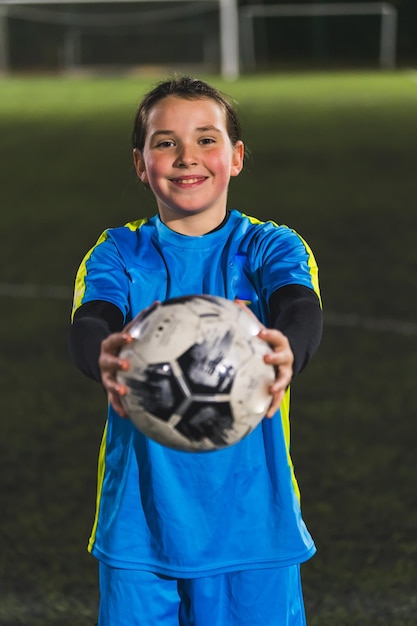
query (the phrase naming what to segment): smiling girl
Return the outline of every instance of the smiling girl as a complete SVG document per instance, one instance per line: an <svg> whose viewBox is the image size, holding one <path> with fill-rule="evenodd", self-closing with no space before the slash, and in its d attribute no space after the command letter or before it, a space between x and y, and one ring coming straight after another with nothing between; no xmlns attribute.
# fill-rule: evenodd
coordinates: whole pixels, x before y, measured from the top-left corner
<svg viewBox="0 0 417 626"><path fill-rule="evenodd" d="M289 384L306 365L320 343L322 324L317 265L307 243L291 229L272 222L264 222L227 208L228 183L243 170L244 150L237 113L228 98L205 82L189 77L179 77L159 84L145 96L137 111L133 132L133 159L138 178L153 191L157 207L156 215L105 231L83 260L77 273L70 340L73 362L88 376L101 383L108 394L109 408L100 452L96 517L88 549L99 561L100 595L99 626L302 626L306 622L300 583L300 564L314 555L315 547L301 516L298 488L289 452ZM271 388L272 401L266 417L252 433L236 445L211 453L186 453L168 449L142 435L126 418L120 399L126 391L116 380L117 371L129 365L118 357L121 347L131 340L125 326L151 303L189 294L208 294L247 301L251 310L265 326L259 335L274 348L265 359L276 367L277 377Z"/></svg>

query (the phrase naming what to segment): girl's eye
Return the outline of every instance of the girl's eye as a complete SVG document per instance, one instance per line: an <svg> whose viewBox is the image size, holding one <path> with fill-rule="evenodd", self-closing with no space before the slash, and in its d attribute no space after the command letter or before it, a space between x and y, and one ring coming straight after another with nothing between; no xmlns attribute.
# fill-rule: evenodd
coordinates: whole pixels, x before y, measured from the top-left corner
<svg viewBox="0 0 417 626"><path fill-rule="evenodd" d="M215 140L211 138L204 138L200 140L200 143L204 145L208 145L216 142L215 141Z"/></svg>
<svg viewBox="0 0 417 626"><path fill-rule="evenodd" d="M159 142L157 145L158 148L162 148L174 146L174 142L171 140L166 140Z"/></svg>

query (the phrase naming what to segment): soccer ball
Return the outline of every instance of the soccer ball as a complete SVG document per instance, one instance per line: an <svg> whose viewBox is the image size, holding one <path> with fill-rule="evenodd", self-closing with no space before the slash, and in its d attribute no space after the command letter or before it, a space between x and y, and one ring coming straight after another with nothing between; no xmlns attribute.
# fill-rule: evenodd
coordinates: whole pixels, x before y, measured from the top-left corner
<svg viewBox="0 0 417 626"><path fill-rule="evenodd" d="M275 378L274 368L263 360L264 355L273 349L257 336L262 326L250 312L232 301L217 296L183 296L156 304L135 319L129 331L134 341L123 348L119 356L131 362L129 369L118 373L118 380L129 389L122 402L131 421L143 434L165 446L179 450L196 452L220 449L240 441L256 427L265 415L271 401L269 388Z"/></svg>

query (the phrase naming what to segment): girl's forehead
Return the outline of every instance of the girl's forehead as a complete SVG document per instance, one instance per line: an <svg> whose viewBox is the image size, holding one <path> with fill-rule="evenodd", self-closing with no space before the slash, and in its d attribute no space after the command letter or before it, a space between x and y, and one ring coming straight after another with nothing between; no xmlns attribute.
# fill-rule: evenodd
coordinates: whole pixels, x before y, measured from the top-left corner
<svg viewBox="0 0 417 626"><path fill-rule="evenodd" d="M178 121L187 121L194 122L198 120L205 124L214 121L218 124L226 125L226 116L224 108L218 102L211 98L205 97L189 99L173 95L169 95L157 102L149 112L148 119L148 126L161 123L164 120L173 122Z"/></svg>

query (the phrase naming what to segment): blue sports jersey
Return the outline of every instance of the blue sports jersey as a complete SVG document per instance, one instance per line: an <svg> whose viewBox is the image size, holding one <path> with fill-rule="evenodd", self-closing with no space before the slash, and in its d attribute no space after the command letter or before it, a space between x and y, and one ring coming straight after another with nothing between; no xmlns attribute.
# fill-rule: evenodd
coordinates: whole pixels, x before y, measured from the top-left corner
<svg viewBox="0 0 417 626"><path fill-rule="evenodd" d="M264 419L252 433L233 446L215 452L191 453L171 450L142 435L129 420L122 419L109 407L99 458L97 509L88 549L99 559L112 567L141 569L176 577L192 577L253 568L284 566L303 562L314 554L315 546L301 516L298 488L289 451L289 393L288 389L280 408L272 419ZM251 310L268 326L268 304L271 294L284 285L299 284L311 288L319 295L317 266L310 248L302 238L288 227L257 220L232 210L222 227L203 236L185 236L171 230L156 216L105 231L85 257L77 273L73 312L86 301L101 300L111 302L123 312L126 323L155 301L184 295L207 294L249 301Z"/></svg>

